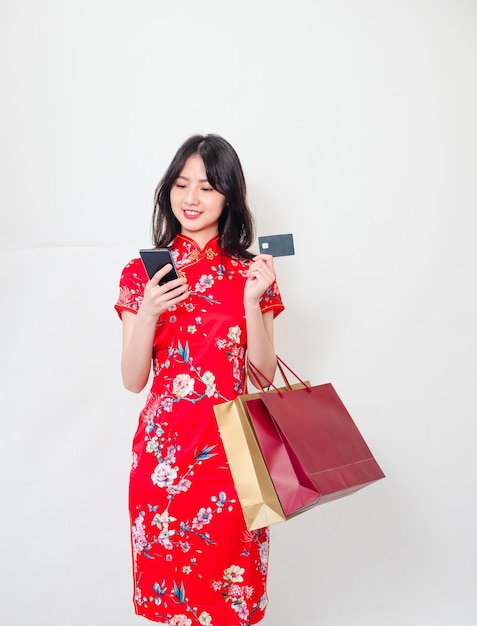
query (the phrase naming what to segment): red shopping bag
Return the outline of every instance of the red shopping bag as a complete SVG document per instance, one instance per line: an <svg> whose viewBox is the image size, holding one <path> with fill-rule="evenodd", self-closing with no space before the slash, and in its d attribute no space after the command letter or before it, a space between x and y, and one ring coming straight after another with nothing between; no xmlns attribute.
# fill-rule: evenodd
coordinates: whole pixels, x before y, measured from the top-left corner
<svg viewBox="0 0 477 626"><path fill-rule="evenodd" d="M289 516L294 514L318 503L321 493L303 468L295 453L288 445L276 423L270 416L268 409L260 398L253 398L244 401L248 415L261 451L285 516Z"/></svg>
<svg viewBox="0 0 477 626"><path fill-rule="evenodd" d="M302 512L313 506L346 496L384 477L383 473L349 413L331 384L313 386L303 381L279 358L279 364L287 389L279 389L267 381L274 391L261 391L258 398L244 401L269 473L287 518ZM308 486L311 492L315 488L315 497L302 502L282 486L288 482L304 484L304 477L308 479ZM302 383L298 388L289 384L282 365ZM253 365L249 364L254 379L266 379ZM288 464L283 461L284 455L288 456Z"/></svg>
<svg viewBox="0 0 477 626"><path fill-rule="evenodd" d="M315 504L320 499L320 493L306 473L300 470L299 464L293 465L291 458L293 454L288 452L280 435L259 397L258 393L238 396L234 400L214 405L214 410L229 466L248 529L252 530L284 521L295 513ZM254 425L250 419L246 405L249 401L258 403L254 411ZM269 464L273 471L267 467L262 449L266 451ZM260 436L261 444L259 444L257 432Z"/></svg>

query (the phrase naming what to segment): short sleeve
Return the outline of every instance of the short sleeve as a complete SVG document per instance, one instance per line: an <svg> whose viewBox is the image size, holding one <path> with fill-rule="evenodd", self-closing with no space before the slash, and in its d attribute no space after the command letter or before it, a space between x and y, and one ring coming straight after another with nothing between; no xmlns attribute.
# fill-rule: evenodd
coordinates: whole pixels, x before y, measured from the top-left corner
<svg viewBox="0 0 477 626"><path fill-rule="evenodd" d="M121 274L119 285L119 294L118 299L114 307L121 319L123 311L137 312L143 300L145 285L148 279L142 261L138 258L131 261L126 265Z"/></svg>
<svg viewBox="0 0 477 626"><path fill-rule="evenodd" d="M260 301L260 305L262 314L271 310L272 310L274 314L275 319L285 308L283 304L280 292L276 280L267 289L262 296Z"/></svg>

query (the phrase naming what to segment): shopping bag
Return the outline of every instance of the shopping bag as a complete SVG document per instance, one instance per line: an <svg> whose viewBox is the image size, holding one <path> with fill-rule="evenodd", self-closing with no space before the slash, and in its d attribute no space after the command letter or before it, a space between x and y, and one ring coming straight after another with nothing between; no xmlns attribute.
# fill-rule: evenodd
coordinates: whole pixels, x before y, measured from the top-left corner
<svg viewBox="0 0 477 626"><path fill-rule="evenodd" d="M263 387L255 398L243 398L251 422L255 427L255 433L273 482L275 482L275 468L273 464L275 449L262 437L261 425L268 420L273 423L285 450L297 475L306 475L318 492L318 497L312 502L297 507L295 502L288 506L281 502L287 517L299 514L313 506L346 496L384 477L383 473L350 415L331 383L315 386L301 380L282 360L277 357L280 369L286 384L286 389L275 387L271 381L267 381L273 391L264 392ZM299 386L289 384L283 366L291 372L300 382ZM249 367L255 381L267 379L250 363Z"/></svg>
<svg viewBox="0 0 477 626"><path fill-rule="evenodd" d="M315 485L297 463L292 463L293 452L287 450L273 420L271 420L267 411L263 411L259 393L239 396L233 401L215 405L214 410L239 500L249 530L284 521L298 510L302 511L317 503L321 495ZM247 402L259 402L254 413L254 420L252 425L247 409ZM266 462L262 450L266 450ZM302 383L289 388L301 387Z"/></svg>
<svg viewBox="0 0 477 626"><path fill-rule="evenodd" d="M241 396L237 400L246 411L258 444L283 511L287 519L298 511L302 511L318 503L321 493L308 475L307 475L293 451L289 447L275 421L271 418L266 406L257 394L249 396Z"/></svg>
<svg viewBox="0 0 477 626"><path fill-rule="evenodd" d="M215 414L240 504L242 508L247 528L252 530L280 522L285 521L286 517L282 508L265 463L248 416L240 399L237 399L213 406Z"/></svg>

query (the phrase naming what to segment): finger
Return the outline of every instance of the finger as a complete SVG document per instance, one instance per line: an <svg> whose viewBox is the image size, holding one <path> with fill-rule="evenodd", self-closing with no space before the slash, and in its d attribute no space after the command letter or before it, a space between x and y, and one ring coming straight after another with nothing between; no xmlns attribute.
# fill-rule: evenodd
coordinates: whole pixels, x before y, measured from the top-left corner
<svg viewBox="0 0 477 626"><path fill-rule="evenodd" d="M188 285L184 276L169 282L162 284L156 284L154 277L146 285L144 292L144 299L148 304L148 306L158 307L162 311L175 304L184 300L189 297ZM180 297L184 294L184 298Z"/></svg>
<svg viewBox="0 0 477 626"><path fill-rule="evenodd" d="M154 286L149 296L156 305L169 307L182 300L188 298L190 294L189 292L188 285L185 284L185 280L181 278L175 281L171 281L162 285ZM179 281L179 284L172 284Z"/></svg>
<svg viewBox="0 0 477 626"><path fill-rule="evenodd" d="M156 284L159 284L160 280L166 276L172 269L172 264L168 263L160 269L152 276L151 281L152 282Z"/></svg>
<svg viewBox="0 0 477 626"><path fill-rule="evenodd" d="M259 259L270 260L268 259L273 259L273 255L269 254L261 253L253 257L253 260Z"/></svg>
<svg viewBox="0 0 477 626"><path fill-rule="evenodd" d="M174 289L178 287L187 287L187 281L185 277L181 276L161 283L162 280L167 276L168 272L167 268L172 269L172 264L168 264L155 273L150 281L151 288L160 290L159 292L161 295Z"/></svg>
<svg viewBox="0 0 477 626"><path fill-rule="evenodd" d="M189 288L186 282L185 278L180 278L166 283L162 286L166 288L165 294L168 296L176 297L187 291L188 293Z"/></svg>
<svg viewBox="0 0 477 626"><path fill-rule="evenodd" d="M184 288L188 289L187 281L185 277L180 277L169 281L168 281L161 286L165 286L167 291L174 290L177 288L182 288L183 292Z"/></svg>
<svg viewBox="0 0 477 626"><path fill-rule="evenodd" d="M266 266L273 267L273 256L269 254L259 254L253 258L253 261L261 261L265 262Z"/></svg>
<svg viewBox="0 0 477 626"><path fill-rule="evenodd" d="M263 267L274 274L275 274L273 259L272 255L260 255L254 259L251 264L257 267Z"/></svg>
<svg viewBox="0 0 477 626"><path fill-rule="evenodd" d="M261 277L266 280L275 280L275 274L273 266L271 267L263 261L251 264L248 274L249 277Z"/></svg>
<svg viewBox="0 0 477 626"><path fill-rule="evenodd" d="M174 304L177 302L179 302L188 298L190 294L188 289L186 287L185 291L183 288L178 288L168 292L172 297L170 301L169 300L170 304Z"/></svg>

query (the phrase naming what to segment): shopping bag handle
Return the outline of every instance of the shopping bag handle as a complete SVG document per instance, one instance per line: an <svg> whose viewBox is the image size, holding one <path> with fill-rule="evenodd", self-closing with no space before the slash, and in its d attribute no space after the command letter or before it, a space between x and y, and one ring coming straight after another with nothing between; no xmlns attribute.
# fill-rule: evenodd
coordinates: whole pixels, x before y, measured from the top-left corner
<svg viewBox="0 0 477 626"><path fill-rule="evenodd" d="M249 371L253 376L254 385L256 382L258 387L262 392L266 392L258 377L266 381L269 387L272 387L275 392L277 392L280 397L283 397L283 393L279 388L274 385L273 381L271 381L248 359L248 365ZM302 380L280 357L276 356L278 368L288 391L292 390L291 384L289 382L286 374L285 369L289 371L303 386L307 391L311 392L311 386Z"/></svg>

